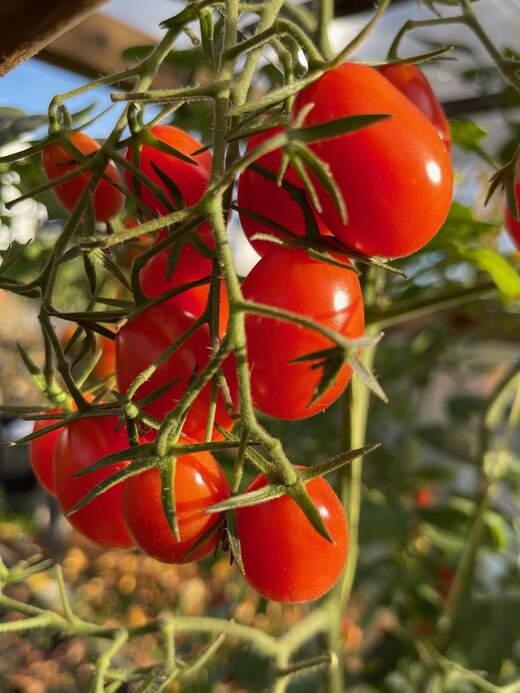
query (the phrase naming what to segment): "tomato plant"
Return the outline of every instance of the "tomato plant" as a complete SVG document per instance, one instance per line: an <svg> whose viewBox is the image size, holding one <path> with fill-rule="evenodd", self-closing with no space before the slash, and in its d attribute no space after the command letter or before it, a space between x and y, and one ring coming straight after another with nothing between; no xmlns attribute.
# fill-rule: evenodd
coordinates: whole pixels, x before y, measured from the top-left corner
<svg viewBox="0 0 520 693"><path fill-rule="evenodd" d="M388 64L378 68L379 72L413 103L427 118L435 128L449 152L451 148L451 135L448 121L443 109L436 96L429 81L417 65L411 64Z"/></svg>
<svg viewBox="0 0 520 693"><path fill-rule="evenodd" d="M62 510L65 514L79 502L98 484L117 470L125 466L127 462L115 463L102 469L80 476L74 475L109 454L128 447L127 435L124 428L117 429L119 419L115 417L84 417L71 422L64 427L55 444L53 468L56 495ZM121 500L122 486L118 484L100 495L75 512L69 515L68 519L75 529L96 543L110 547L132 547L133 542L124 525L121 510Z"/></svg>
<svg viewBox="0 0 520 693"><path fill-rule="evenodd" d="M327 227L347 246L365 255L393 258L409 255L424 246L437 232L446 218L452 198L452 168L449 154L433 126L419 110L375 69L359 64L345 63L327 72L299 93L295 101L293 117L312 104L304 120L305 127L342 117L364 114L386 114L390 117L355 132L314 143L310 147L328 166L345 201L348 219L345 224L332 198L317 181L316 187L323 210L321 216Z"/></svg>
<svg viewBox="0 0 520 693"><path fill-rule="evenodd" d="M333 541L328 541L316 531L296 502L287 495L258 504L238 509L236 515L238 535L240 542L245 578L258 592L267 598L282 602L299 602L315 600L327 592L339 578L346 559L348 546L348 530L346 518L341 503L326 479L316 478L306 484L306 488L325 524ZM258 475L246 490L253 491L267 485L266 476Z"/></svg>
<svg viewBox="0 0 520 693"><path fill-rule="evenodd" d="M62 428L57 428L30 441L29 448L29 452L32 468L36 477L42 486L51 494L55 496L55 485L53 475L53 458L54 450L57 439L61 432ZM34 422L33 432L39 431L59 422L61 419L41 419ZM62 413L61 408L54 408L48 412L49 414Z"/></svg>
<svg viewBox="0 0 520 693"><path fill-rule="evenodd" d="M197 154L194 154L203 147L202 143L182 129L169 125L154 125L149 131L152 136L192 160L188 161L174 154L163 151L146 142L136 151L137 143L130 145L126 153L127 160L135 162L143 173L153 182L162 188L173 204L174 197L163 179L165 177L171 180L181 194L185 206L189 207L199 202L207 187L211 173L212 157L209 151L205 150ZM131 191L139 195L146 206L155 213L162 215L167 213L167 208L141 180L137 186L129 172L125 171L128 185Z"/></svg>
<svg viewBox="0 0 520 693"><path fill-rule="evenodd" d="M156 467L129 478L123 482L122 509L126 527L138 546L147 554L158 560L169 563L182 563L199 559L205 556L215 549L218 537L217 526L219 515L205 513L207 508L229 496L229 484L221 467L215 458L208 452L182 454L177 457L175 470L174 497L180 540L176 539L165 517L162 502L160 473ZM187 553L213 526L216 530L204 539L192 552ZM194 443L190 439L182 438L180 443Z"/></svg>
<svg viewBox="0 0 520 693"><path fill-rule="evenodd" d="M124 205L124 195L115 187L114 183L123 187L123 180L113 161L109 161L100 180L93 191L93 201L96 221L105 222L118 215ZM56 142L45 147L42 153L42 164L48 179L52 181L77 168L82 162L75 161L75 156L61 144ZM56 196L63 206L69 211L73 210L92 175L92 171L85 171L67 181L57 185L53 189ZM85 156L91 155L100 149L99 143L83 132L76 132L70 136L70 143Z"/></svg>
<svg viewBox="0 0 520 693"><path fill-rule="evenodd" d="M120 392L125 393L135 378L148 367L192 325L194 317L168 301L151 306L122 326L116 337L116 376ZM160 420L176 405L186 389L186 384L196 370L201 371L207 364L211 355L209 329L203 324L175 351L137 391L136 400L149 395L161 387L171 383L170 387L152 402L142 408ZM205 438L212 387L211 382L204 387L191 406L183 429L186 434L198 440ZM234 422L226 410L223 396L218 393L215 421L224 428L230 429ZM228 359L224 364L226 377L232 394L236 396L236 381L232 360ZM221 437L216 429L213 436Z"/></svg>
<svg viewBox="0 0 520 693"><path fill-rule="evenodd" d="M342 366L330 387L312 403L322 372L312 361L292 362L297 358L332 347L333 343L326 337L309 328L268 316L251 313L246 316L246 329L248 341L248 353L251 371L251 386L254 405L265 414L282 419L299 419L321 412L336 400L349 382L352 372L348 362ZM348 338L356 338L364 333L364 311L361 290L357 274L346 258L342 267L311 258L304 250L275 247L258 262L243 282L244 297L250 301L284 309L311 318L320 324Z"/></svg>
<svg viewBox="0 0 520 693"><path fill-rule="evenodd" d="M300 200L293 199L289 191L266 176L249 166L240 174L237 191L237 205L242 210L239 214L242 227L249 240L257 252L263 255L274 247L269 241L252 238L258 233L281 238L285 236L271 226L252 217L248 212L264 217L294 234L304 237L306 229L305 219ZM274 174L278 173L282 160L282 150L276 149L256 159L255 163ZM250 153L265 141L284 130L282 125L253 136L247 141L246 154ZM289 166L283 177L283 181L297 188L304 200L305 195L303 186L294 168ZM321 233L331 235L320 220L314 217ZM310 206L308 212L313 213Z"/></svg>

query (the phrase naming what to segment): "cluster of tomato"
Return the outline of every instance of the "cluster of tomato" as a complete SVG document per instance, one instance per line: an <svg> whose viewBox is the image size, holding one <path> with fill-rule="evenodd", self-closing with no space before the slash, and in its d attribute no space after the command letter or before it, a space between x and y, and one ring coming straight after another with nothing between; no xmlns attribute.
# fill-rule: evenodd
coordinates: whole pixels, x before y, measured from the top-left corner
<svg viewBox="0 0 520 693"><path fill-rule="evenodd" d="M447 214L453 192L447 121L428 83L417 67L402 65L378 70L349 62L326 73L297 95L291 117L307 128L347 116L376 113L386 117L358 131L310 143L310 149L326 164L346 204L346 219L329 193L311 171L310 177L320 203L314 206L294 166L286 169L281 185L275 181L283 156L280 148L261 156L238 177L237 206L244 231L262 257L241 284L244 300L302 317L299 322L283 320L265 311L247 313L245 322L252 402L259 412L280 419L300 419L323 411L343 393L353 372L345 361L323 393L319 387L324 370L316 364L334 345L326 331L354 340L364 332L364 310L359 277L349 256L401 257L420 249L438 231ZM214 335L210 333L208 303L218 294L218 336L223 337L229 323L229 302L224 280L210 295L214 241L207 222L197 227L195 244L189 237L173 246L166 230L156 235L157 250L140 270L139 281L143 293L150 298L165 296L127 321L115 335L115 371L118 391L124 396L137 377L177 341L179 345L136 390L133 399L146 413L161 421L179 403L194 373L202 371L210 360ZM125 478L69 516L74 528L105 546L137 546L160 561L179 562L200 558L213 551L221 536L222 518L205 510L230 495L229 484L216 458L207 451L178 455L174 478L174 498L180 539L175 537L163 511L163 478L155 466ZM264 596L282 601L303 601L317 598L332 586L341 573L347 553L348 535L346 518L338 498L325 480L317 477L306 486L333 540L318 535L294 500L286 496L237 510L236 521L246 579ZM129 463L125 460L78 476L78 472L110 454L128 448L128 435L115 416L80 417L31 441L34 470L44 486L57 497L65 514L101 481ZM194 137L170 125L155 125L125 155L144 174L136 179L125 170L129 192L139 197L148 212L159 217L170 211L157 191L161 189L174 205L195 206L208 190L213 156ZM217 393L213 429L208 431L208 415L212 402L212 382L203 387L187 411L180 444L219 438L235 424L228 402L238 408L238 387L233 353L221 365L229 396ZM78 167L100 146L83 133L74 133L67 148L55 142L44 149L43 164L50 181ZM123 181L117 168L110 162L92 195L97 222L107 221L119 213L124 205ZM73 210L93 172L85 170L53 187L66 209ZM325 240L329 259L306 252L302 237ZM283 127L270 129L248 139L247 153L283 131ZM319 569L310 569L310 546L319 558ZM246 490L256 490L268 482L262 474ZM142 435L142 443L152 443L155 430ZM194 329L194 322L204 314L209 319ZM50 425L47 419L36 422L36 429ZM322 331L304 323L310 318Z"/></svg>

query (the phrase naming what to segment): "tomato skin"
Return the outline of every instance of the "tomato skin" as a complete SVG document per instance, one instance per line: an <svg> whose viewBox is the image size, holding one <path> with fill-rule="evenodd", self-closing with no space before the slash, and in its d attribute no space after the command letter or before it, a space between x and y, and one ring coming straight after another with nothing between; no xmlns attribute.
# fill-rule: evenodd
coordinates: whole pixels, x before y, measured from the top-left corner
<svg viewBox="0 0 520 693"><path fill-rule="evenodd" d="M205 512L206 508L229 497L229 486L226 476L216 459L208 452L181 455L177 458L174 484L175 500L180 537L180 541L176 540L167 521L162 507L160 475L157 468L150 469L126 480L123 484L122 510L127 529L134 539L136 544L148 555L160 561L168 563L183 563L193 561L205 556L215 549L217 541L217 533L213 534L185 558L186 553L219 519L218 514L209 514ZM194 441L184 438L179 441L186 444Z"/></svg>
<svg viewBox="0 0 520 693"><path fill-rule="evenodd" d="M182 153L192 158L194 165L186 162L172 155L164 153L145 143L141 149L138 166L143 173L164 190L167 196L172 199L171 195L162 179L154 169L153 164L169 176L182 193L186 207L191 206L199 202L206 190L210 178L212 162L212 156L207 150L195 156L190 156L196 151L203 147L202 143L188 133L172 125L157 125L150 128L150 133L155 137L173 147ZM140 196L144 204L159 216L169 213L165 206L151 191L145 184L141 183L138 187ZM131 191L138 192L131 175L125 171L128 186ZM132 161L133 148L131 144L126 153L127 160Z"/></svg>
<svg viewBox="0 0 520 693"><path fill-rule="evenodd" d="M422 112L435 128L448 151L451 151L451 135L449 125L445 114L427 78L416 64L391 64L379 67L378 71L402 93Z"/></svg>
<svg viewBox="0 0 520 693"><path fill-rule="evenodd" d="M305 219L300 205L292 199L288 191L263 175L247 167L239 177L237 192L237 202L239 207L254 213L268 218L295 234L301 236L305 236ZM252 240L253 235L260 233L278 238L286 238L281 234L271 227L254 219L246 213L239 213L240 221L243 229L251 244L259 254L263 255L274 247L270 241ZM257 159L255 163L276 174L280 168L282 157L282 149L277 149ZM247 141L246 154L252 151L265 141L284 130L282 125L253 136ZM303 186L294 168L290 166L284 175L284 180L301 188L303 193ZM316 216L316 222L321 233L330 235L330 233Z"/></svg>
<svg viewBox="0 0 520 693"><path fill-rule="evenodd" d="M53 455L56 442L62 430L58 428L30 441L29 448L30 459L33 471L38 481L50 494L55 495L55 486L53 474ZM33 432L39 431L60 421L60 419L40 419L35 421L34 425ZM50 414L62 413L61 408L55 408L46 413Z"/></svg>
<svg viewBox="0 0 520 693"><path fill-rule="evenodd" d="M515 219L508 205L506 200L504 204L504 226L515 246L520 250L520 220ZM514 189L515 197L518 209L520 210L520 183L515 180Z"/></svg>
<svg viewBox="0 0 520 693"><path fill-rule="evenodd" d="M168 301L151 306L121 327L116 337L116 375L119 391L124 394L135 378L155 360L193 324L194 317ZM207 325L202 325L177 349L137 391L136 399L142 398L169 382L179 379L168 390L143 409L161 420L177 403L183 394L188 380L197 368L202 371L210 359L210 339ZM183 430L188 435L197 440L204 440L211 395L211 381L203 389L190 408ZM226 411L223 398L219 392L215 421L228 430L232 427L233 421ZM233 397L237 389L235 372L232 359L226 359L223 368ZM220 434L215 428L214 439L221 438Z"/></svg>
<svg viewBox="0 0 520 693"><path fill-rule="evenodd" d="M96 222L105 222L118 215L124 204L124 195L111 182L123 187L123 180L117 168L113 162L109 161L105 170L104 175L95 188L93 195ZM75 163L63 165L63 162L69 162L74 159L73 155L59 143L53 143L44 148L42 155L42 164L49 181L54 180L73 170L80 165ZM66 210L72 211L75 207L92 174L89 170L53 188L54 193ZM86 156L99 150L100 146L98 142L83 132L76 132L70 136L71 143Z"/></svg>
<svg viewBox="0 0 520 693"><path fill-rule="evenodd" d="M157 297L184 284L210 276L212 272L212 261L200 254L194 246L187 242L181 248L178 260L171 274L168 278L168 258L171 251L170 247L165 248L157 254L151 257L140 272L139 278L142 290L149 297ZM208 282L187 290L169 299L167 301L198 317L203 313L208 302L210 284ZM220 301L219 336L223 336L226 332L229 316L229 303L225 283L221 280Z"/></svg>
<svg viewBox="0 0 520 693"><path fill-rule="evenodd" d="M339 578L346 559L348 547L348 527L344 511L338 497L325 479L319 477L305 485L333 540L332 544L316 531L295 501L287 495L256 505L238 509L236 516L246 581L261 594L270 599L282 602L303 602L315 600L327 592ZM246 490L253 491L266 485L267 479L259 474Z"/></svg>
<svg viewBox="0 0 520 693"><path fill-rule="evenodd" d="M451 203L453 178L450 156L432 125L418 109L375 69L359 64L345 63L327 72L297 95L294 106L294 116L310 104L315 104L304 120L304 126L311 126L344 116L364 114L390 114L388 118L355 132L312 144L310 148L330 166L331 172L344 198L348 214L348 223L344 225L332 199L316 180L316 187L323 210L320 216L330 230L347 246L365 255L393 258L409 255L424 246L437 232L446 218Z"/></svg>
<svg viewBox="0 0 520 693"><path fill-rule="evenodd" d="M312 362L288 363L295 358L334 346L330 340L314 331L285 321L250 313L245 316L253 401L256 408L268 415L282 419L301 419L322 411L336 400L349 382L352 372L347 362L343 365L335 381L318 400L308 407L321 377L321 369L311 369ZM245 299L277 307L307 316L350 339L362 336L364 329L364 310L359 280L353 268L344 268L310 258L304 250L276 247L263 257L244 280L242 288Z"/></svg>
<svg viewBox="0 0 520 693"><path fill-rule="evenodd" d="M56 495L62 510L65 514L94 487L117 470L127 465L129 462L121 462L83 476L73 477L72 475L111 453L128 447L128 441L125 429L115 430L120 420L116 417L83 417L67 424L56 441L53 466ZM74 513L68 516L68 520L76 530L96 543L109 547L132 547L133 542L124 525L121 509L122 484L117 484Z"/></svg>

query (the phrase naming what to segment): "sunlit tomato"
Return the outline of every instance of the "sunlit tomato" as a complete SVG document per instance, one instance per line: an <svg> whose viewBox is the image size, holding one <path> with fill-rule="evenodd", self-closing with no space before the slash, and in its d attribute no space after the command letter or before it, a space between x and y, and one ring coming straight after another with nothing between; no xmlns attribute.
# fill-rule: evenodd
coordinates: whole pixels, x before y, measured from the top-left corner
<svg viewBox="0 0 520 693"><path fill-rule="evenodd" d="M203 147L202 143L183 130L170 125L155 125L149 131L154 137L170 146L184 155L190 157L193 163L188 162L171 154L163 152L148 144L144 144L141 149L137 164L141 171L160 187L173 202L174 198L155 167L168 177L179 190L182 195L186 208L199 202L207 188L211 172L212 156L207 150L193 156L192 155ZM163 203L155 197L148 187L142 183L136 186L131 175L126 170L125 174L129 188L137 194L137 189L144 204L154 212L163 215L168 211ZM127 149L126 157L129 161L133 161L133 145Z"/></svg>
<svg viewBox="0 0 520 693"><path fill-rule="evenodd" d="M391 64L378 67L379 72L387 79L417 107L423 113L436 129L449 152L451 148L451 135L449 125L445 114L427 78L417 66L412 64Z"/></svg>
<svg viewBox="0 0 520 693"><path fill-rule="evenodd" d="M35 475L42 486L51 494L55 496L55 487L53 475L53 455L56 441L61 432L62 428L57 428L41 436L30 441L29 448L30 461ZM61 419L41 419L34 422L33 432L39 431L59 422ZM57 413L62 413L62 409L55 408L46 413L52 414Z"/></svg>
<svg viewBox="0 0 520 693"><path fill-rule="evenodd" d="M119 469L126 466L129 462L120 462L83 476L72 476L109 454L128 447L128 439L124 428L116 429L120 420L115 417L85 417L74 421L66 425L56 441L53 466L56 496L64 514L78 503L95 486ZM127 547L134 544L124 525L121 510L121 500L122 486L118 483L67 518L76 530L96 543L110 547Z"/></svg>
<svg viewBox="0 0 520 693"><path fill-rule="evenodd" d="M317 478L307 483L306 488L325 524L332 539L332 543L319 534L293 499L286 495L256 505L238 509L236 515L238 532L246 581L261 594L270 599L282 602L302 602L314 600L326 593L336 582L342 571L346 559L348 546L348 530L346 518L341 503L326 479ZM266 478L261 474L250 485L246 491L253 491L266 485Z"/></svg>
<svg viewBox="0 0 520 693"><path fill-rule="evenodd" d="M341 368L333 384L310 406L323 371L315 366L316 362L311 361L291 363L296 358L335 346L329 339L311 329L284 321L251 313L246 316L246 327L253 403L261 412L280 419L300 419L322 411L336 400L348 383L352 373L351 368L346 362ZM359 280L350 263L341 267L310 258L304 250L276 247L262 257L243 282L243 294L246 299L291 311L310 318L348 338L357 338L364 333L364 310Z"/></svg>
<svg viewBox="0 0 520 693"><path fill-rule="evenodd" d="M116 338L116 373L119 391L124 394L135 378L148 367L193 324L195 318L169 302L165 302L151 306L121 327ZM188 381L197 368L199 373L207 364L211 355L209 329L203 324L177 349L137 391L136 401L171 382L171 387L143 409L161 420L177 404L184 392ZM211 399L212 383L208 382L190 408L183 430L188 435L197 440L204 439ZM218 424L227 429L232 427L233 421L226 411L223 398L219 392L215 419ZM224 364L224 370L232 395L236 393L236 378L232 361L228 359ZM216 428L213 436L221 437Z"/></svg>
<svg viewBox="0 0 520 693"><path fill-rule="evenodd" d="M124 203L124 195L115 187L113 183L123 187L123 180L113 161L109 161L101 179L94 190L93 201L96 221L103 222L110 220L120 212ZM48 179L52 181L77 168L81 164L74 161L75 157L62 145L58 143L53 143L44 148L42 155L43 166ZM53 190L56 196L63 206L70 212L74 209L92 174L89 170L80 174L65 182L54 187ZM99 143L84 133L76 132L70 136L70 142L81 152L85 155L92 154L100 149Z"/></svg>
<svg viewBox="0 0 520 693"><path fill-rule="evenodd" d="M219 521L219 515L205 513L207 508L229 496L229 485L221 466L209 452L182 455L177 458L175 471L174 492L175 505L180 536L180 542L176 539L165 517L162 504L160 474L156 467L129 478L123 484L122 509L127 528L138 546L148 555L166 563L184 563L204 557L215 548L218 536L216 531L207 538L186 557L187 551L207 532ZM180 442L193 443L190 439L183 438Z"/></svg>
<svg viewBox="0 0 520 693"><path fill-rule="evenodd" d="M520 219L515 219L506 201L504 208L504 225L515 246L520 250ZM516 203L519 210L520 210L520 182L515 181L514 187ZM520 168L519 170L519 176L520 174Z"/></svg>
<svg viewBox="0 0 520 693"><path fill-rule="evenodd" d="M171 248L166 248L150 259L140 272L140 281L143 292L149 297L156 297L187 283L209 277L212 271L212 261L204 257L190 243L185 243L181 249L178 261L170 276L168 272L168 259ZM168 302L176 305L198 318L205 310L208 302L210 285L209 280L205 283L188 289L169 299ZM227 293L224 281L220 281L219 316L219 333L221 337L226 332L229 315L229 306Z"/></svg>
<svg viewBox="0 0 520 693"><path fill-rule="evenodd" d="M433 126L418 109L375 69L359 64L346 63L327 72L299 93L294 103L294 115L313 104L304 121L304 126L312 126L338 118L363 114L386 114L390 117L355 132L315 143L309 146L329 167L346 203L348 222L344 224L333 200L317 180L316 186L323 210L321 216L327 227L347 246L365 255L392 258L409 255L424 246L437 232L446 218L452 199L452 168L449 154Z"/></svg>
<svg viewBox="0 0 520 693"><path fill-rule="evenodd" d="M305 235L305 218L300 204L292 198L289 192L262 174L248 167L239 177L237 196L238 207L255 214L266 217L294 234L301 236ZM282 238L283 234L270 226L254 219L244 211L239 214L242 227L246 235L257 252L262 255L274 247L269 241L251 240L256 233ZM255 163L277 174L282 160L282 149L277 149L257 159ZM261 144L284 129L281 125L251 137L248 141L246 153L250 153ZM304 199L305 195L302 184L294 168L290 166L283 177L285 181L299 188ZM315 218L321 233L330 234L321 221Z"/></svg>

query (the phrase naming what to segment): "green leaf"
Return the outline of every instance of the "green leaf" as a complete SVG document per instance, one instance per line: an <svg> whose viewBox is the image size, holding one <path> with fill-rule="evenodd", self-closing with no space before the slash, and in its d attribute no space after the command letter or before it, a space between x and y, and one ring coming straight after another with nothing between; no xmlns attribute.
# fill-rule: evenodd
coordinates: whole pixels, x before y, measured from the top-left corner
<svg viewBox="0 0 520 693"><path fill-rule="evenodd" d="M163 512L170 528L176 540L180 542L180 535L176 508L174 483L175 479L176 466L177 456L171 456L167 465L163 465L159 468L161 483L161 499Z"/></svg>
<svg viewBox="0 0 520 693"><path fill-rule="evenodd" d="M485 523L491 534L494 546L497 551L500 551L506 548L510 542L510 538L507 523L502 515L497 512L489 510L485 515L484 518Z"/></svg>
<svg viewBox="0 0 520 693"><path fill-rule="evenodd" d="M290 141L300 142L306 144L310 144L330 139L356 131L374 124L391 116L387 114L369 114L363 115L347 116L338 118L315 125L296 128L288 128L287 133Z"/></svg>
<svg viewBox="0 0 520 693"><path fill-rule="evenodd" d="M509 298L516 298L520 297L520 276L508 260L495 250L491 248L484 248L466 249L458 248L457 251L460 257L471 262L479 269L488 273L499 290L504 295Z"/></svg>
<svg viewBox="0 0 520 693"><path fill-rule="evenodd" d="M488 136L488 132L483 128L472 121L460 119L453 119L449 122L452 141L453 144L465 151L476 154L485 161L495 167L497 165L479 144Z"/></svg>

